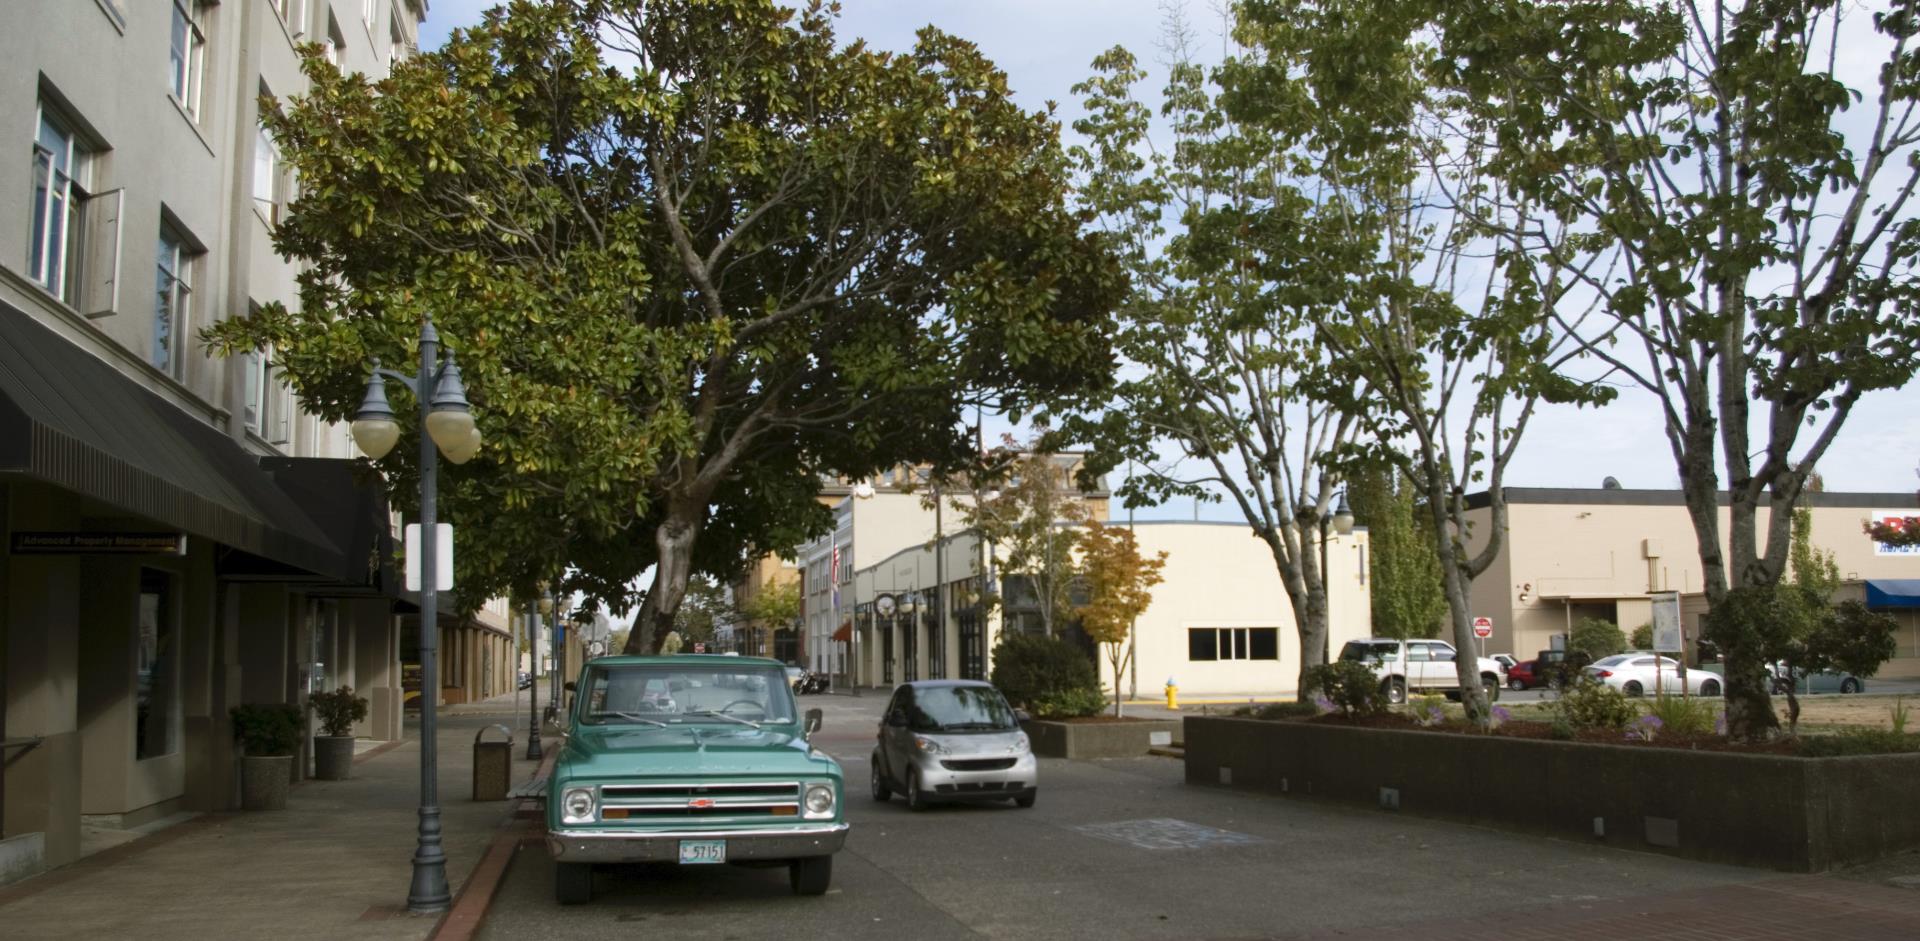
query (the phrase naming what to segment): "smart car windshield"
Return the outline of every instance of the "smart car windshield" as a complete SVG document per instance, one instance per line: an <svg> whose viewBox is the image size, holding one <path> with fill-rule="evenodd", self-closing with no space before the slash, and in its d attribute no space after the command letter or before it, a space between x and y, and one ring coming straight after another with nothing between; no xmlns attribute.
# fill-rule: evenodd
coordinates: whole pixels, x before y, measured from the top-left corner
<svg viewBox="0 0 1920 941"><path fill-rule="evenodd" d="M587 725L631 725L664 726L701 723L759 727L763 723L788 723L794 721L795 707L783 673L776 667L657 664L590 665L581 691L580 721Z"/></svg>
<svg viewBox="0 0 1920 941"><path fill-rule="evenodd" d="M986 731L1009 731L1018 727L1013 711L999 691L989 686L951 686L916 688L908 712L908 725L912 730L922 732Z"/></svg>

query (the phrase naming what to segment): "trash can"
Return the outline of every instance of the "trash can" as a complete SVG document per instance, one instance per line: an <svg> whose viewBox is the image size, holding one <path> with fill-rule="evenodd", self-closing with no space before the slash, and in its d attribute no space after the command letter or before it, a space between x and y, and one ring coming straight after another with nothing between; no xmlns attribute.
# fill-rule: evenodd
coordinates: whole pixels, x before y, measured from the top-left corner
<svg viewBox="0 0 1920 941"><path fill-rule="evenodd" d="M497 724L481 728L476 734L473 747L473 801L500 801L506 799L511 786L512 749L513 741L511 731L506 726ZM506 741L484 741L485 733L490 729L499 729L506 737Z"/></svg>

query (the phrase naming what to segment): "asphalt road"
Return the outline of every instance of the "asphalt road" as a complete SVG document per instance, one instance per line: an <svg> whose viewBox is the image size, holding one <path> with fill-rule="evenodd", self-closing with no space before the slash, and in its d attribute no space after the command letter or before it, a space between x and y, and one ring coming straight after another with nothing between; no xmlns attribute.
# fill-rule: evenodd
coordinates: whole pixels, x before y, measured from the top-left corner
<svg viewBox="0 0 1920 941"><path fill-rule="evenodd" d="M956 938L1246 939L1403 926L1440 918L1486 917L1490 935L1516 910L1756 881L1774 874L1298 800L1184 785L1178 760L1154 758L1089 762L1043 761L1038 807L1022 811L1009 804L939 807L914 815L899 798L878 805L866 794L867 760L883 699L876 697L811 696L802 701L827 712L817 743L843 762L849 783L851 837L835 861L834 887L825 897L792 897L784 868L638 866L602 868L592 904L561 907L552 900L552 864L543 848L527 846L518 854L481 933L488 939L596 938L639 935L693 939L830 938L921 941ZM1148 848L1171 838L1180 848Z"/></svg>

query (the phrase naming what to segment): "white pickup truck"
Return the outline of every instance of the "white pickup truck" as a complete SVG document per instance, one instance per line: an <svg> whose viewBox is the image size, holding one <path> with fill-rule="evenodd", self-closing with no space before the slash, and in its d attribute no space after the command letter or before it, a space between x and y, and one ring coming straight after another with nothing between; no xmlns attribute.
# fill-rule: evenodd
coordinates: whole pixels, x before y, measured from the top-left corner
<svg viewBox="0 0 1920 941"><path fill-rule="evenodd" d="M1457 651L1451 644L1439 640L1421 639L1402 641L1390 638L1367 638L1349 641L1343 646L1338 659L1363 663L1372 669L1380 679L1390 701L1397 704L1405 701L1409 689L1444 691L1451 699L1459 695L1459 681L1456 666ZM1490 700L1497 700L1503 685L1503 667L1497 660L1476 658L1481 680Z"/></svg>

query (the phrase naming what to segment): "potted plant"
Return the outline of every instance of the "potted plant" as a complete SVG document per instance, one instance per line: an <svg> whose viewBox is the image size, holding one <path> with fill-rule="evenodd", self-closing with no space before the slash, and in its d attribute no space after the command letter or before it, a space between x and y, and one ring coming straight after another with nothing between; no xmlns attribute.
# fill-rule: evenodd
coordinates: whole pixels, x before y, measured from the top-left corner
<svg viewBox="0 0 1920 941"><path fill-rule="evenodd" d="M242 808L248 810L277 810L285 808L291 781L292 761L300 736L301 710L293 704L243 704L231 708L235 738L241 742L244 752L242 771Z"/></svg>
<svg viewBox="0 0 1920 941"><path fill-rule="evenodd" d="M368 714L368 699L355 695L351 687L341 686L335 691L314 693L309 698L309 707L320 721L323 734L314 738L314 773L316 778L324 780L344 780L349 778L354 751L353 723L365 719Z"/></svg>

